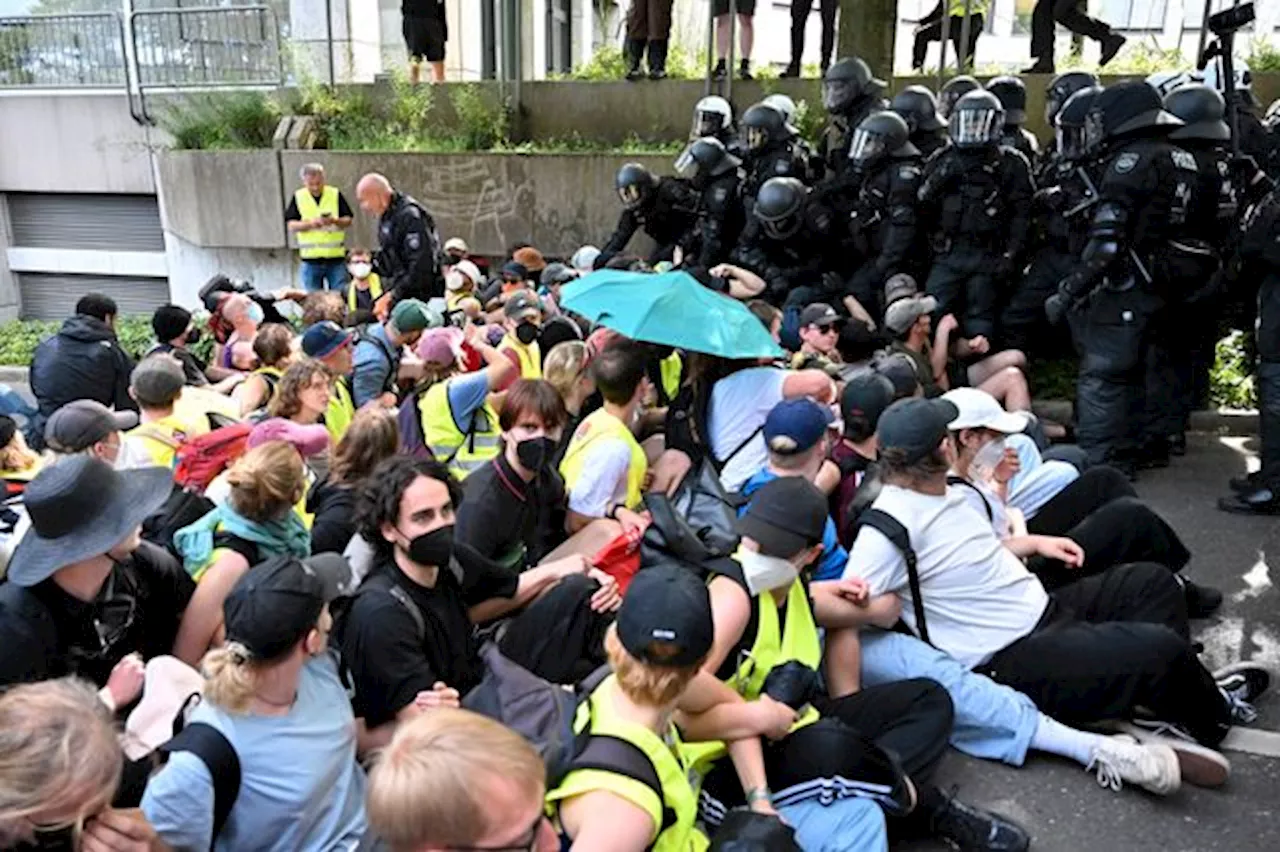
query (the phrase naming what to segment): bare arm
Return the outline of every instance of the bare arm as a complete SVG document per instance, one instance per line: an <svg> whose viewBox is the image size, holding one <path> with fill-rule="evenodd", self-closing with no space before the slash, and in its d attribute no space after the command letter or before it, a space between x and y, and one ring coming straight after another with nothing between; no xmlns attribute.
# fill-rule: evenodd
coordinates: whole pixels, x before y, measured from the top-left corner
<svg viewBox="0 0 1280 852"><path fill-rule="evenodd" d="M226 551L208 569L197 585L190 602L184 612L173 647L173 655L197 669L201 659L211 646L218 642L223 628L223 602L236 582L250 567L246 559L238 553Z"/></svg>
<svg viewBox="0 0 1280 852"><path fill-rule="evenodd" d="M565 831L572 839L571 852L644 852L650 845L658 828L647 811L626 799L605 790L596 790L566 800L560 804L560 820Z"/></svg>
<svg viewBox="0 0 1280 852"><path fill-rule="evenodd" d="M867 600L863 603L857 603L841 591L842 580L812 582L810 589L815 619L820 626L830 629L871 626L890 628L898 621L901 607L896 595L891 593Z"/></svg>
<svg viewBox="0 0 1280 852"><path fill-rule="evenodd" d="M783 398L792 399L805 396L811 397L820 402L829 403L835 400L835 385L831 378L823 370L809 369L790 372L783 382Z"/></svg>
<svg viewBox="0 0 1280 852"><path fill-rule="evenodd" d="M510 598L490 598L470 608L469 614L473 623L482 624L522 608L564 578L571 575L584 573L588 565L580 555L566 558L528 569L520 574L515 595Z"/></svg>

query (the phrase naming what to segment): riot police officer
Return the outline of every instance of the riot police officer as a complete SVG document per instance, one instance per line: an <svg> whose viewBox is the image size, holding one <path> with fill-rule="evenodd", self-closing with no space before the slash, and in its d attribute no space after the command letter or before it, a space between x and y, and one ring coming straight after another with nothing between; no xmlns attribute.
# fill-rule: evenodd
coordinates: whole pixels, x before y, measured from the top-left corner
<svg viewBox="0 0 1280 852"><path fill-rule="evenodd" d="M949 120L950 115L959 99L968 93L982 88L981 84L973 77L969 75L959 75L949 79L942 87L938 94L938 109L940 117L945 120Z"/></svg>
<svg viewBox="0 0 1280 852"><path fill-rule="evenodd" d="M1055 113L1056 133L1055 150L1042 170L1040 186L1033 197L1035 245L1027 271L1016 285L1001 315L1001 344L1030 353L1068 351L1063 327L1048 325L1044 309L1044 302L1056 292L1060 282L1072 272L1085 245L1093 207L1098 200L1096 187L1101 178L1099 161L1087 155L1085 141L1085 123L1095 98L1103 89L1096 86L1077 90Z"/></svg>
<svg viewBox="0 0 1280 852"><path fill-rule="evenodd" d="M393 292L395 301L411 298L425 299L444 295L444 283L440 261L440 242L434 219L424 206L411 197L394 189L386 177L377 173L369 173L359 180L356 193L361 208L368 214L377 216L379 248L374 257L374 266L381 277L384 289Z"/></svg>
<svg viewBox="0 0 1280 852"><path fill-rule="evenodd" d="M1003 109L993 93L983 90L970 92L958 101L949 121L951 144L927 163L918 198L933 217L930 230L935 256L925 289L938 301L937 317L953 314L960 320L964 337L984 336L994 339L1000 286L1011 276L1027 242L1033 190L1028 160L1020 153L998 143L1004 122Z"/></svg>
<svg viewBox="0 0 1280 852"><path fill-rule="evenodd" d="M644 230L657 245L648 259L650 263L671 259L676 246L696 223L698 202L698 195L687 183L672 177L657 177L639 163L626 163L618 172L615 179L615 189L624 207L614 231L595 260L594 269L602 268L616 255L624 249L637 230Z"/></svg>
<svg viewBox="0 0 1280 852"><path fill-rule="evenodd" d="M1179 259L1170 258L1170 236L1185 225L1197 175L1195 158L1167 141L1168 132L1184 123L1163 109L1159 95L1144 82L1122 82L1098 94L1086 122L1088 148L1107 158L1086 244L1078 264L1045 306L1051 321L1070 311L1073 331L1084 349L1077 387L1077 439L1091 463L1110 463L1134 475L1143 438L1155 437L1146 418L1134 414L1167 412L1173 400L1148 395L1145 383L1146 361L1162 320L1160 313L1170 296L1169 283L1180 276Z"/></svg>
<svg viewBox="0 0 1280 852"><path fill-rule="evenodd" d="M841 173L849 167L848 153L854 130L863 119L872 112L884 109L886 105L881 95L886 85L884 81L874 77L867 63L858 57L840 59L829 68L823 78L822 90L823 104L829 119L817 144L817 153L824 164L828 177Z"/></svg>
<svg viewBox="0 0 1280 852"><path fill-rule="evenodd" d="M812 185L823 177L825 171L825 167L811 144L797 130L793 143L805 160L807 168L806 184ZM782 115L785 122L789 127L796 128L795 120L798 112L798 107L791 97L782 93L774 93L765 97L760 103L776 108Z"/></svg>
<svg viewBox="0 0 1280 852"><path fill-rule="evenodd" d="M691 133L689 138L690 142L707 137L713 137L719 140L730 154L741 159L744 153L734 121L733 109L729 101L722 97L714 95L702 97L695 105Z"/></svg>
<svg viewBox="0 0 1280 852"><path fill-rule="evenodd" d="M840 241L835 233L835 219L830 209L799 180L793 177L770 178L761 187L740 240L730 255L730 262L750 270L765 280L766 288L761 297L775 305L799 308L813 302L839 297L844 283L837 273L829 272L838 258Z"/></svg>
<svg viewBox="0 0 1280 852"><path fill-rule="evenodd" d="M701 196L695 225L681 242L685 265L697 268L708 269L726 260L729 252L736 243L744 224L745 212L740 199L741 161L727 152L724 145L713 136L694 141L675 162L675 169Z"/></svg>
<svg viewBox="0 0 1280 852"><path fill-rule="evenodd" d="M1099 79L1095 73L1083 71L1068 71L1055 76L1046 87L1045 106L1045 122L1048 127L1055 128L1057 115L1070 97L1080 90L1099 86Z"/></svg>
<svg viewBox="0 0 1280 852"><path fill-rule="evenodd" d="M794 177L804 182L809 179L809 160L804 150L797 144L798 133L785 119L781 111L772 106L761 103L749 108L743 115L741 133L746 150L745 168L746 176L742 188L743 201L749 210L760 188L765 181L775 177Z"/></svg>
<svg viewBox="0 0 1280 852"><path fill-rule="evenodd" d="M861 263L849 282L847 291L874 317L883 316L883 283L894 273L906 272L915 276L920 273L919 258L923 253L917 241L916 200L921 178L920 151L910 142L907 122L895 112L883 111L866 117L855 131L850 153L855 173L861 176L850 219L851 240Z"/></svg>
<svg viewBox="0 0 1280 852"><path fill-rule="evenodd" d="M910 141L926 159L939 149L947 145L946 125L938 114L938 103L932 91L921 85L912 85L905 88L895 96L891 102L890 108L905 120L910 133Z"/></svg>
<svg viewBox="0 0 1280 852"><path fill-rule="evenodd" d="M987 90L996 96L1004 110L1004 125L1000 140L1001 144L1019 151L1033 164L1038 160L1040 149L1039 142L1033 134L1025 129L1027 96L1025 86L1022 80L1016 77L1007 75L994 78L987 85Z"/></svg>

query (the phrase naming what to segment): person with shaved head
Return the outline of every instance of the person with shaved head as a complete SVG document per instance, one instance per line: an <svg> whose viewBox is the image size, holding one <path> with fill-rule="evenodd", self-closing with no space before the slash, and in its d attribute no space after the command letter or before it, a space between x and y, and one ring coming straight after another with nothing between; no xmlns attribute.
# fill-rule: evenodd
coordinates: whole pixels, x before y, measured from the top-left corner
<svg viewBox="0 0 1280 852"><path fill-rule="evenodd" d="M356 193L359 205L367 215L378 217L378 232L380 247L374 258L374 266L381 278L385 290L391 291L394 302L409 298L425 299L444 295L444 281L439 261L440 243L434 219L424 206L411 197L394 189L387 177L377 173L368 173L358 181Z"/></svg>

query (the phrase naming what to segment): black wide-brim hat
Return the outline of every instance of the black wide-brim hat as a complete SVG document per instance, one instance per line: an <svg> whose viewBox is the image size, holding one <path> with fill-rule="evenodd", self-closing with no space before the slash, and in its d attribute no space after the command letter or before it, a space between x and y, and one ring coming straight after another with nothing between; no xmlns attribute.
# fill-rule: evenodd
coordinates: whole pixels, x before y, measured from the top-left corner
<svg viewBox="0 0 1280 852"><path fill-rule="evenodd" d="M32 524L15 549L8 567L7 579L18 586L29 587L41 582L63 567L104 553L124 539L148 517L160 508L171 494L173 486L171 471L159 466L119 472L99 459L82 455L62 460L42 470L28 485L24 492L24 505Z"/></svg>

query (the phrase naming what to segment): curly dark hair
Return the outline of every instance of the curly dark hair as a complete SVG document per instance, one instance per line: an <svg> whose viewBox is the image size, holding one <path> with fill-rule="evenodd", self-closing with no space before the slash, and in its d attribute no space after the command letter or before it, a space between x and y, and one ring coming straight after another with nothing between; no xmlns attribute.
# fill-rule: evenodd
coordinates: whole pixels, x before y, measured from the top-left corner
<svg viewBox="0 0 1280 852"><path fill-rule="evenodd" d="M456 510L463 500L463 488L442 462L430 457L424 458L397 454L380 462L359 490L356 511L357 532L372 546L380 561L390 558L393 546L383 538L381 530L384 524L397 525L400 508L405 492L416 479L423 476L446 484L450 499Z"/></svg>

